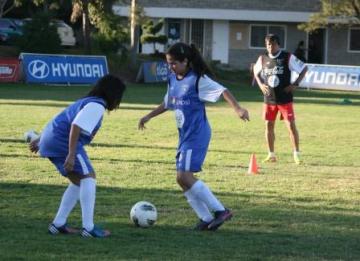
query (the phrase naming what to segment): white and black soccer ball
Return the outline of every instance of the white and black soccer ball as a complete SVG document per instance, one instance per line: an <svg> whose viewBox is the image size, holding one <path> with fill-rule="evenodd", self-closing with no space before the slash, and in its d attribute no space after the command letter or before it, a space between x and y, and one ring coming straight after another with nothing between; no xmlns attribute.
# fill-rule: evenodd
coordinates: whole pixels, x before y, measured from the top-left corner
<svg viewBox="0 0 360 261"><path fill-rule="evenodd" d="M33 130L30 130L24 133L24 138L27 143L29 143L35 140L41 136L37 133L37 132Z"/></svg>
<svg viewBox="0 0 360 261"><path fill-rule="evenodd" d="M157 210L155 206L151 203L146 201L140 201L135 204L131 209L130 214L130 218L134 223L137 227L141 227L146 228L152 226L156 222L157 218Z"/></svg>

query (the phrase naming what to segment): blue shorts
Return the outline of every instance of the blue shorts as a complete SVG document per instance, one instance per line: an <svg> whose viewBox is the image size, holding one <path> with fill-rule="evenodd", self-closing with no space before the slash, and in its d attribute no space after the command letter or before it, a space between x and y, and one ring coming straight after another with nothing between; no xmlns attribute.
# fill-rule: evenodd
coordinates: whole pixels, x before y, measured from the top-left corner
<svg viewBox="0 0 360 261"><path fill-rule="evenodd" d="M83 149L81 152L77 152L75 159L75 162L73 172L83 175L87 175L91 173L94 173L94 170L88 157L85 151ZM67 176L67 172L65 171L64 166L63 166L66 159L66 157L49 157L49 160L55 165L57 169L63 176Z"/></svg>
<svg viewBox="0 0 360 261"><path fill-rule="evenodd" d="M188 149L180 150L177 152L176 159L176 169L177 171L188 172L200 172L208 150L207 146L206 148L196 149Z"/></svg>

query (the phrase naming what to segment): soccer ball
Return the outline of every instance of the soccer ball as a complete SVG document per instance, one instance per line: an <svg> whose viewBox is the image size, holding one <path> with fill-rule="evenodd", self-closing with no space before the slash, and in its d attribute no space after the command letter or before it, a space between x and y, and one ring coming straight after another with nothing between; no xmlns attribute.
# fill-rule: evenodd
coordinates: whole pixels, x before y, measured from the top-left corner
<svg viewBox="0 0 360 261"><path fill-rule="evenodd" d="M140 201L135 204L131 209L130 214L130 218L134 223L134 224L138 227L146 228L151 226L156 222L157 218L157 212L156 208L152 203L145 201Z"/></svg>
<svg viewBox="0 0 360 261"><path fill-rule="evenodd" d="M30 130L24 133L24 138L27 143L29 143L37 139L37 137L38 139L40 135L36 132L34 130Z"/></svg>

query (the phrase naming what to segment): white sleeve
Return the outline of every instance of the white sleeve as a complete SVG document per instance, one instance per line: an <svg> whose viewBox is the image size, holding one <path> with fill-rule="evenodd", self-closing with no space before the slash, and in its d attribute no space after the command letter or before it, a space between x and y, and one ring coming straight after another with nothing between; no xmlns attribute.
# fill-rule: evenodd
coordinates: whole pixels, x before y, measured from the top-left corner
<svg viewBox="0 0 360 261"><path fill-rule="evenodd" d="M294 71L299 74L302 72L306 65L300 60L295 56L292 53L290 56L289 63L289 67L290 71Z"/></svg>
<svg viewBox="0 0 360 261"><path fill-rule="evenodd" d="M258 75L261 71L262 69L262 60L261 56L260 56L257 61L253 68L254 75Z"/></svg>
<svg viewBox="0 0 360 261"><path fill-rule="evenodd" d="M85 134L90 135L100 120L103 115L105 111L105 108L101 104L93 102L90 102L81 109L76 116L72 123L80 127Z"/></svg>
<svg viewBox="0 0 360 261"><path fill-rule="evenodd" d="M225 87L209 78L207 75L203 75L205 76L200 77L198 84L199 92L199 97L201 101L211 102L215 102L219 99L222 94L226 89Z"/></svg>

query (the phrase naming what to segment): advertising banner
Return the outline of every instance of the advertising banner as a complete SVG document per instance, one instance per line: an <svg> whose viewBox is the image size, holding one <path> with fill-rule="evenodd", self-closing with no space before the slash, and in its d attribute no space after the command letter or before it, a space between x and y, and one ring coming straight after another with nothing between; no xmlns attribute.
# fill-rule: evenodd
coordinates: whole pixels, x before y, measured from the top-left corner
<svg viewBox="0 0 360 261"><path fill-rule="evenodd" d="M303 79L300 84L300 87L308 88L325 89L341 90L360 91L360 66L351 66L331 65L311 64L307 64L308 68L308 71ZM298 76L294 75L293 77L295 78Z"/></svg>
<svg viewBox="0 0 360 261"><path fill-rule="evenodd" d="M18 58L0 58L0 82L17 82L19 78L19 72L20 66Z"/></svg>
<svg viewBox="0 0 360 261"><path fill-rule="evenodd" d="M108 73L107 61L105 56L91 56L69 55L31 54L33 53L23 53L19 55L22 61L23 69L27 83L37 83L60 84L93 84L100 78Z"/></svg>
<svg viewBox="0 0 360 261"><path fill-rule="evenodd" d="M155 61L153 62L144 62L143 65L144 82L148 83L157 82L163 82L167 81L169 71L167 63L163 61Z"/></svg>

